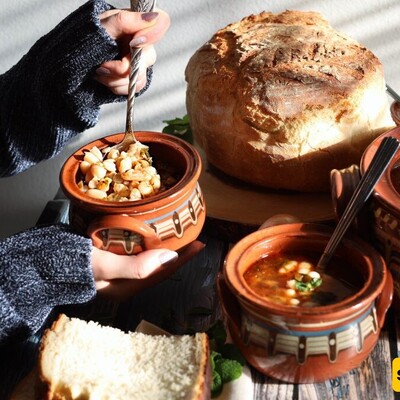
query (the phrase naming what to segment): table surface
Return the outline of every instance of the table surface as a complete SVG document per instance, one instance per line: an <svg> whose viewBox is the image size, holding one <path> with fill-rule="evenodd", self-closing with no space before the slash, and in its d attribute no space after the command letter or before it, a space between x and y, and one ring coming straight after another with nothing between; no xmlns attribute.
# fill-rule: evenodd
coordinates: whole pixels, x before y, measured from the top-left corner
<svg viewBox="0 0 400 400"><path fill-rule="evenodd" d="M216 279L230 245L253 228L227 226L212 220L207 220L200 238L206 245L205 249L167 280L139 294L125 303L118 303L97 299L88 304L57 309L53 312L52 319L60 312L86 319L90 319L125 330L134 330L142 318L174 334L182 334L197 331L205 331L215 322L223 318L215 286ZM400 399L399 393L392 391L392 359L399 357L400 333L400 326L393 310L389 310L379 341L372 353L359 367L340 377L316 384L286 384L267 377L250 367L250 372L252 385L246 389L245 397L241 394L240 400L253 399L303 400L330 399L368 400L385 399ZM36 361L38 344L40 340L41 331L24 342L0 347L0 399L6 399L9 392L33 367ZM48 203L37 224L48 223L67 222L68 214L68 201L61 196ZM236 399L233 391L230 399ZM216 225L225 227L217 230Z"/></svg>

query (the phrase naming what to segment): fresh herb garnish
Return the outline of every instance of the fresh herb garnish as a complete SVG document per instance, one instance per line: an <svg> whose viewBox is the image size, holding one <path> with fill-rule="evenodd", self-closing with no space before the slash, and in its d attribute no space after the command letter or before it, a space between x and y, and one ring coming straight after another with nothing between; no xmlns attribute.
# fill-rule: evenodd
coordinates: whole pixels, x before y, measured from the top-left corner
<svg viewBox="0 0 400 400"><path fill-rule="evenodd" d="M186 141L193 144L193 136L189 121L188 115L186 115L181 118L177 118L170 120L164 120L162 121L168 125L163 128L162 132L170 134L177 136Z"/></svg>
<svg viewBox="0 0 400 400"><path fill-rule="evenodd" d="M295 289L301 292L308 292L312 291L318 287L322 284L322 280L319 276L318 278L305 279L306 275L301 275L300 279L297 275L295 278Z"/></svg>
<svg viewBox="0 0 400 400"><path fill-rule="evenodd" d="M245 360L243 356L237 347L231 343L226 343L227 335L222 321L217 321L207 332L209 337L211 350L210 359L212 371L212 378L211 397L214 398L220 395L223 389L223 384L239 378L242 373Z"/></svg>

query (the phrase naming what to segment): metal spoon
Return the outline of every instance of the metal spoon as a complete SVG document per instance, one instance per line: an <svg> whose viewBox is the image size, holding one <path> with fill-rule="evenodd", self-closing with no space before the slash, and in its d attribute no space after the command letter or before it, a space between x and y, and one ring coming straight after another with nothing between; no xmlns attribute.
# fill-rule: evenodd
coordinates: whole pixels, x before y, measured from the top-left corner
<svg viewBox="0 0 400 400"><path fill-rule="evenodd" d="M380 144L366 172L361 179L354 192L335 229L317 265L317 268L325 268L333 255L336 248L353 220L367 200L372 192L375 185L382 175L400 146L400 142L395 137L385 137Z"/></svg>
<svg viewBox="0 0 400 400"><path fill-rule="evenodd" d="M387 91L390 95L395 101L400 102L400 95L388 85L386 83L386 89Z"/></svg>
<svg viewBox="0 0 400 400"><path fill-rule="evenodd" d="M138 142L134 134L134 110L136 86L139 68L139 63L142 52L142 48L136 47L130 47L130 68L128 92L127 104L126 125L125 134L123 140L119 143L111 147L113 149L115 148L121 150L127 149L131 143ZM151 1L143 0L131 0L131 10L138 12L149 12L154 10L156 4L155 0Z"/></svg>

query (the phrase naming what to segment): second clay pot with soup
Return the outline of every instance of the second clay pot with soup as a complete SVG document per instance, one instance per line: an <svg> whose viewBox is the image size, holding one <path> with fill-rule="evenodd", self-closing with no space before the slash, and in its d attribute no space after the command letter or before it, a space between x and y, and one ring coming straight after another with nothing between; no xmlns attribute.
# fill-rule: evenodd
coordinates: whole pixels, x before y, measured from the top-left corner
<svg viewBox="0 0 400 400"><path fill-rule="evenodd" d="M279 269L290 264L279 264L283 259L305 261L308 266L316 264L332 233L331 227L313 224L291 223L259 230L245 237L232 248L226 257L223 271L218 280L218 290L229 330L233 339L251 365L266 375L283 381L297 383L314 383L337 377L358 366L370 353L377 342L387 310L391 303L393 290L393 281L380 254L368 244L358 239L343 239L336 252L335 257L324 271L318 271L323 282L307 295L300 291L295 295L287 284L290 277L284 270L279 277ZM272 274L264 274L261 267L265 260L269 268L279 268ZM249 271L253 278L248 279ZM253 266L260 269L252 271ZM346 290L339 289L344 285Z"/></svg>
<svg viewBox="0 0 400 400"><path fill-rule="evenodd" d="M95 146L99 149L121 142L124 134L120 133L96 140L82 147L66 160L60 174L61 187L70 202L70 224L79 232L90 237L96 247L119 254L133 254L153 248L167 248L171 250L179 251L198 237L205 221L205 206L203 196L198 181L202 166L199 154L191 144L171 135L154 132L135 132L138 141L148 146L156 169L162 163L172 170L176 180L172 187L146 198L133 201L108 201L90 197L80 189L79 184L82 179L80 165L86 152Z"/></svg>

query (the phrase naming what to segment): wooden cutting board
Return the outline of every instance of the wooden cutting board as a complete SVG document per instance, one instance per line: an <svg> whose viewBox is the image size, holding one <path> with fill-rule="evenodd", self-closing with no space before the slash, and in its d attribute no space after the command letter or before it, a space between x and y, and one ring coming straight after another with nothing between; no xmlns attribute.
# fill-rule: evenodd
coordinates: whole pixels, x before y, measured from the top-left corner
<svg viewBox="0 0 400 400"><path fill-rule="evenodd" d="M330 193L304 193L284 191L277 191L260 188L239 181L227 176L208 163L204 153L197 145L196 147L202 157L203 169L199 181L205 199L207 214L211 218L257 227L270 217L279 214L290 214L305 222L322 222L334 220L334 214Z"/></svg>

